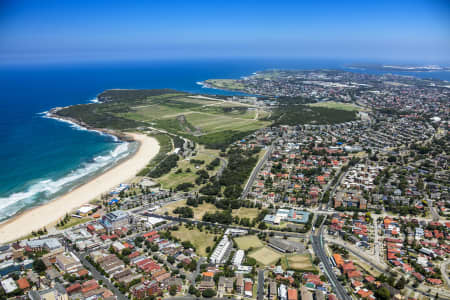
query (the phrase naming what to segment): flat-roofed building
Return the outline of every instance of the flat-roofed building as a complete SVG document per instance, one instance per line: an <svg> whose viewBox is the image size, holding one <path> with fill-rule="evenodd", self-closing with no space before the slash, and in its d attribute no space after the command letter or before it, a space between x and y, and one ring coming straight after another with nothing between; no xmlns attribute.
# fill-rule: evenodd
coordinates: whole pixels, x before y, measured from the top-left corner
<svg viewBox="0 0 450 300"><path fill-rule="evenodd" d="M8 278L1 281L1 285L3 288L6 294L8 294L14 292L18 287L15 282L13 278Z"/></svg>
<svg viewBox="0 0 450 300"><path fill-rule="evenodd" d="M38 239L27 241L26 244L29 247L34 251L40 251L44 249L51 252L56 251L63 248L62 247L62 246L58 239L54 238L48 238L46 239Z"/></svg>
<svg viewBox="0 0 450 300"><path fill-rule="evenodd" d="M241 265L244 258L245 253L244 250L237 250L233 258L233 265L237 267Z"/></svg>
<svg viewBox="0 0 450 300"><path fill-rule="evenodd" d="M61 284L57 283L56 283L54 288L46 289L47 290L35 291L33 290L28 293L29 298L32 300L68 300L69 298L65 288Z"/></svg>
<svg viewBox="0 0 450 300"><path fill-rule="evenodd" d="M101 221L103 225L106 229L108 231L112 231L119 228L128 226L129 221L129 215L128 213L121 210L118 210L108 213L103 216Z"/></svg>
<svg viewBox="0 0 450 300"><path fill-rule="evenodd" d="M58 255L55 257L56 263L56 264L60 270L67 273L71 273L76 271L83 266L81 264L80 262L76 256L71 252L67 252Z"/></svg>
<svg viewBox="0 0 450 300"><path fill-rule="evenodd" d="M222 239L214 250L210 258L210 261L217 264L224 263L224 262L229 254L230 250L231 250L232 244L229 239L228 236L224 235Z"/></svg>

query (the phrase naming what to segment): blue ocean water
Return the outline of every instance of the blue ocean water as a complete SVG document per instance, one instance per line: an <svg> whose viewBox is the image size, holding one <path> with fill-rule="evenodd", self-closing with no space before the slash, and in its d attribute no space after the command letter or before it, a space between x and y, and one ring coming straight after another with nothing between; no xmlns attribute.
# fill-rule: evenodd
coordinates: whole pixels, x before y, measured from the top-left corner
<svg viewBox="0 0 450 300"><path fill-rule="evenodd" d="M288 60L174 60L168 61L113 63L16 66L0 66L0 110L2 114L0 121L0 222L22 210L49 200L80 184L128 154L133 149L133 145L117 143L112 137L80 129L72 125L44 117L43 112L55 107L89 102L105 89L118 88L171 88L191 92L217 94L234 94L223 91L202 88L197 82L211 78L235 78L249 75L256 71L271 68L304 69L327 68L344 68L345 62L336 61ZM450 80L450 72L423 73L403 74L438 78Z"/></svg>

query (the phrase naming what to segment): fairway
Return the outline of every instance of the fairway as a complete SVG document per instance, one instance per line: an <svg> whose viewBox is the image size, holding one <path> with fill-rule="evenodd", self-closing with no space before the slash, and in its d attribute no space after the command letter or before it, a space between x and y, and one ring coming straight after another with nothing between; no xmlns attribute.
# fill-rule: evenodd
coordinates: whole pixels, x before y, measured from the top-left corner
<svg viewBox="0 0 450 300"><path fill-rule="evenodd" d="M244 131L255 130L266 126L270 123L261 121L254 120L252 115L250 115L246 118L239 117L239 115L222 114L222 115L215 113L196 112L185 115L188 122L202 131L202 133L211 133L224 131L229 130Z"/></svg>
<svg viewBox="0 0 450 300"><path fill-rule="evenodd" d="M270 248L266 246L263 247L258 249L250 253L248 256L253 258L263 265L267 266L273 264L274 264L283 256Z"/></svg>
<svg viewBox="0 0 450 300"><path fill-rule="evenodd" d="M169 94L149 97L138 105L132 106L127 112L115 113L119 117L147 123L153 126L158 127L173 133L198 136L226 131L243 132L252 131L269 125L270 122L258 120L259 114L256 110L249 105L219 99L215 100L211 98L190 96L182 93L176 94ZM260 117L264 117L265 113L261 113Z"/></svg>
<svg viewBox="0 0 450 300"><path fill-rule="evenodd" d="M309 105L313 107L323 107L335 109L350 111L358 111L362 110L362 108L354 104L350 103L344 103L332 101L324 101L326 102L321 102L310 104Z"/></svg>
<svg viewBox="0 0 450 300"><path fill-rule="evenodd" d="M206 249L208 246L212 248L214 245L214 238L216 235L208 233L205 233L205 231L201 232L195 227L191 230L181 225L178 230L170 232L172 235L182 241L189 241L193 244L196 249L196 252L201 256L207 256Z"/></svg>
<svg viewBox="0 0 450 300"><path fill-rule="evenodd" d="M236 80L232 79L209 79L204 82L208 84L209 84L215 88L229 90L244 90L245 86L241 83Z"/></svg>
<svg viewBox="0 0 450 300"><path fill-rule="evenodd" d="M264 246L257 236L253 235L248 235L246 236L238 237L234 239L237 244L238 248L243 250L247 250L251 248L255 248L254 249L263 247Z"/></svg>
<svg viewBox="0 0 450 300"><path fill-rule="evenodd" d="M287 256L288 267L291 269L298 270L312 271L316 269L315 268L312 264L309 255L305 254L300 254L302 255L293 255Z"/></svg>

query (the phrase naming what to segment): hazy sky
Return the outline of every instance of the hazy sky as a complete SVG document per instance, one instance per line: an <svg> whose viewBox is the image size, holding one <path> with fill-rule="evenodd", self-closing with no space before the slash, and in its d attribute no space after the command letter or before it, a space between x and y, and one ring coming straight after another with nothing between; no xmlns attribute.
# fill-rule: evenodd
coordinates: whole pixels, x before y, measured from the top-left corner
<svg viewBox="0 0 450 300"><path fill-rule="evenodd" d="M438 1L433 0L377 1L362 0L348 1L337 0L329 1L247 1L243 0L237 1L158 1L154 0L142 1L100 1L0 0L0 58L2 62L35 61L129 59L220 57L283 57L357 59L376 59L425 62L450 62L450 0Z"/></svg>

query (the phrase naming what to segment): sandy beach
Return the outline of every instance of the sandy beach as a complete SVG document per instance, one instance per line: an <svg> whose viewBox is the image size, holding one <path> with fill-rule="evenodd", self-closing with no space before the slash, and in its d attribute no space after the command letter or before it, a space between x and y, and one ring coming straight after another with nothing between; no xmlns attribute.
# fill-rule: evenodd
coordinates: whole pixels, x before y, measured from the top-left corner
<svg viewBox="0 0 450 300"><path fill-rule="evenodd" d="M138 141L140 145L137 151L131 156L116 166L108 170L90 181L59 197L41 206L26 211L1 224L0 225L0 244L20 238L29 234L34 230L38 230L43 227L56 222L67 213L72 211L85 204L116 186L133 178L159 151L159 145L156 139L145 135L140 134L130 133L134 140Z"/></svg>

